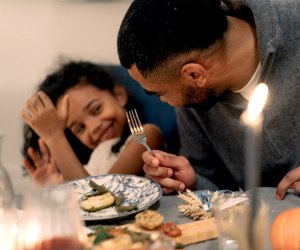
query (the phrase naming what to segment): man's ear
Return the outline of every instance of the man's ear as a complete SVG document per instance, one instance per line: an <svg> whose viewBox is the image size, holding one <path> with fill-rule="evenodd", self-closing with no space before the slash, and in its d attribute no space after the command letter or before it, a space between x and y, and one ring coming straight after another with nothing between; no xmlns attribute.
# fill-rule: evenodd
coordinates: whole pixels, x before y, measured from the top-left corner
<svg viewBox="0 0 300 250"><path fill-rule="evenodd" d="M196 63L187 63L186 65L185 63L181 69L181 76L187 80L191 83L195 84L199 87L204 87L207 81L206 69L200 64Z"/></svg>
<svg viewBox="0 0 300 250"><path fill-rule="evenodd" d="M127 92L124 87L120 85L116 85L113 90L114 95L117 100L122 107L125 107L126 103L127 105L128 100L128 96Z"/></svg>

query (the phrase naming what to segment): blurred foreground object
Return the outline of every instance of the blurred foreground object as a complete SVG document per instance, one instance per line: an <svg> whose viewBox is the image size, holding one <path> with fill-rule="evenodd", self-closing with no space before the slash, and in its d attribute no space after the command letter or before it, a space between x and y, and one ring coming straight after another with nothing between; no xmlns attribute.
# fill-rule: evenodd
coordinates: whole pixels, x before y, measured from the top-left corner
<svg viewBox="0 0 300 250"><path fill-rule="evenodd" d="M16 207L16 202L14 193L11 181L9 176L1 161L1 148L4 134L0 129L0 249L7 250L13 250L17 249L17 230Z"/></svg>
<svg viewBox="0 0 300 250"><path fill-rule="evenodd" d="M300 219L300 207L296 208L291 208L284 211L277 215L277 216L274 220L271 225L270 234L270 239L273 250L296 250L300 249L300 237L299 239L300 231L299 223Z"/></svg>
<svg viewBox="0 0 300 250"><path fill-rule="evenodd" d="M70 188L66 185L59 185L54 187L48 187L37 190L37 192L27 195L24 206L25 212L24 220L22 222L21 241L22 249L29 250L64 250L68 249L73 250L83 250L83 244L85 235L83 229L82 222L79 215L79 208L75 196Z"/></svg>
<svg viewBox="0 0 300 250"><path fill-rule="evenodd" d="M252 222L253 237L255 240L250 246L249 239L249 225L251 218L250 201L248 195L242 192L234 192L232 193L224 193L214 202L213 211L216 221L218 232L218 241L220 250L263 250L268 229L268 211L269 209L267 204L261 200L258 201L257 206L257 212Z"/></svg>

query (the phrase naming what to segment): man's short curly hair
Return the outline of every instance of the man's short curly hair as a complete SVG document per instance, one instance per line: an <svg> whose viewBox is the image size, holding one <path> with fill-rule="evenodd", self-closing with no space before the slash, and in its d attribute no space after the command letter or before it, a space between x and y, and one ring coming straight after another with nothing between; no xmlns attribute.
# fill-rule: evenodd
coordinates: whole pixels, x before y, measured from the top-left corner
<svg viewBox="0 0 300 250"><path fill-rule="evenodd" d="M176 55L197 50L202 50L207 48L218 40L222 38L228 26L228 22L225 13L222 8L220 0L134 0L127 11L123 19L119 30L117 43L118 49L118 53L121 65L129 69L132 65L136 65L139 70L144 74L152 72L160 65Z"/></svg>

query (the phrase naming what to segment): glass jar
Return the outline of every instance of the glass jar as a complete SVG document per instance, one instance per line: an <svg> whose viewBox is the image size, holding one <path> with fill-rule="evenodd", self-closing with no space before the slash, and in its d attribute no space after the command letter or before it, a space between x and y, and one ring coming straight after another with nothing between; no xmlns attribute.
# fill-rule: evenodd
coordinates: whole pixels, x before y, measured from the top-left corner
<svg viewBox="0 0 300 250"><path fill-rule="evenodd" d="M265 249L266 237L267 239L268 213L269 209L266 203L259 199L258 200L256 215L251 222L250 214L251 204L248 194L243 192L234 192L232 193L226 193L220 196L213 204L213 210L218 231L218 241L220 250L252 250L250 249L260 250ZM252 234L250 230L251 226Z"/></svg>
<svg viewBox="0 0 300 250"><path fill-rule="evenodd" d="M1 158L1 145L2 147L4 133L0 129L0 249L13 250L17 249L17 226L16 205L16 201L15 196L10 178L7 172L2 163Z"/></svg>
<svg viewBox="0 0 300 250"><path fill-rule="evenodd" d="M78 203L72 190L65 184L59 184L61 185L40 188L33 192L24 196L24 217L22 229L22 249L27 250L83 250L83 245L85 234L83 230L83 223L80 217Z"/></svg>

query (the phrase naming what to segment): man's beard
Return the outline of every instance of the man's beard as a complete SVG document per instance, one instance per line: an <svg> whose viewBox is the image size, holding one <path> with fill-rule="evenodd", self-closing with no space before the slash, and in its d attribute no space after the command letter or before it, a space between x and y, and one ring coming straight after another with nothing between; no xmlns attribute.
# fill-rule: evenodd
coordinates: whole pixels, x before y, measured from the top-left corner
<svg viewBox="0 0 300 250"><path fill-rule="evenodd" d="M191 107L206 111L212 107L217 101L218 98L213 90L209 88L197 88L188 86L184 88L183 93L183 106L186 107Z"/></svg>

